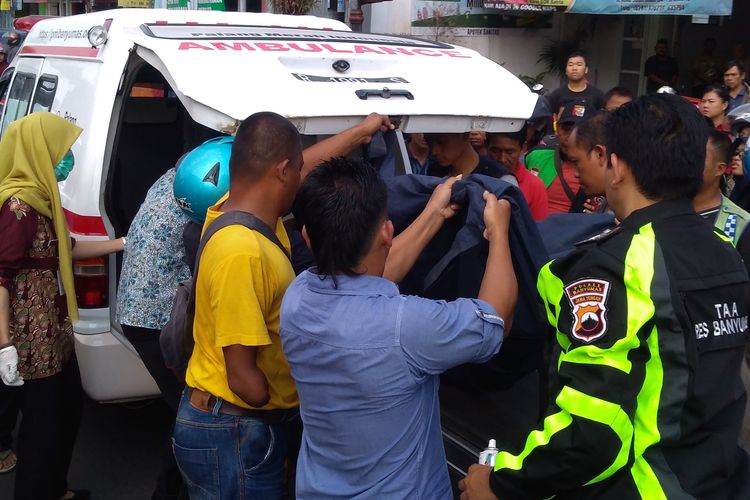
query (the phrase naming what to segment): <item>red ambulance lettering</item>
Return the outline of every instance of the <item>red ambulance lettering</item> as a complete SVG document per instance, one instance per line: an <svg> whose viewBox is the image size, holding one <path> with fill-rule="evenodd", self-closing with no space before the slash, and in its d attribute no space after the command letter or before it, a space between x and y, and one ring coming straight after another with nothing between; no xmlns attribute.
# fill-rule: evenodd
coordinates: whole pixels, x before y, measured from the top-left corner
<svg viewBox="0 0 750 500"><path fill-rule="evenodd" d="M202 45L198 43L192 42L181 42L178 48L178 50L187 50L196 49L211 50L215 50L211 47Z"/></svg>
<svg viewBox="0 0 750 500"><path fill-rule="evenodd" d="M305 44L308 48L303 48L303 44L293 43L289 43L288 45L291 49L304 52L321 52L323 49L317 44L313 43L309 43Z"/></svg>
<svg viewBox="0 0 750 500"><path fill-rule="evenodd" d="M257 48L263 51L289 51L290 48L280 43L255 43Z"/></svg>
<svg viewBox="0 0 750 500"><path fill-rule="evenodd" d="M440 57L441 55L440 53L436 53L433 51L429 49L424 49L416 48L411 50L413 53L425 56L436 57Z"/></svg>
<svg viewBox="0 0 750 500"><path fill-rule="evenodd" d="M232 43L218 42L212 42L211 45L219 50L231 50L238 51L242 50L255 51L256 49L252 47L249 43L243 42Z"/></svg>
<svg viewBox="0 0 750 500"><path fill-rule="evenodd" d="M358 54L371 53L377 54L381 54L383 53L373 48L363 45L355 45L354 48L354 52Z"/></svg>
<svg viewBox="0 0 750 500"><path fill-rule="evenodd" d="M415 55L415 54L406 49L398 47L392 48L394 47L378 46L378 49L384 52L385 54L394 55L402 54L407 55Z"/></svg>

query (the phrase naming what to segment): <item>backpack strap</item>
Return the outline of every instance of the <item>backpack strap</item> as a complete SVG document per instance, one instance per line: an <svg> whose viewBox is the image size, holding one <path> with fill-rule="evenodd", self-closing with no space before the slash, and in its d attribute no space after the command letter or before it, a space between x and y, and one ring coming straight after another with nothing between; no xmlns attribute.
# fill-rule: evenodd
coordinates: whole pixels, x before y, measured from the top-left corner
<svg viewBox="0 0 750 500"><path fill-rule="evenodd" d="M283 252L286 257L291 261L291 257L288 251L279 240L274 231L262 221L251 213L240 211L232 211L224 213L214 220L207 228L201 239L196 255L195 264L195 270L193 275L191 292L189 298L187 311L188 317L194 318L195 312L196 293L200 260L203 250L213 235L223 228L234 225L240 225L258 232L266 238L276 244Z"/></svg>
<svg viewBox="0 0 750 500"><path fill-rule="evenodd" d="M554 161L555 169L560 180L564 191L566 195L569 199L572 205L576 200L577 194L573 192L571 188L567 182L564 176L562 160L560 153L560 147L554 149Z"/></svg>

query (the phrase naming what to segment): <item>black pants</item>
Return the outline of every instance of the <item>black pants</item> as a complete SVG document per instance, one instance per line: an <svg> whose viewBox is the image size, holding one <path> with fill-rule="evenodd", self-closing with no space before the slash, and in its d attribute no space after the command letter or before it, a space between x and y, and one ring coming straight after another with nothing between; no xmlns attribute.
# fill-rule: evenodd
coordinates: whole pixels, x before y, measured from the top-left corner
<svg viewBox="0 0 750 500"><path fill-rule="evenodd" d="M12 448L13 440L12 434L15 429L21 401L22 387L17 387L7 386L0 382L0 452L5 451Z"/></svg>
<svg viewBox="0 0 750 500"><path fill-rule="evenodd" d="M18 462L15 479L15 500L57 500L67 492L67 475L81 418L83 402L83 393L77 361L73 356L58 374L46 378L26 380L21 392L21 411L22 415L17 450Z"/></svg>
<svg viewBox="0 0 750 500"><path fill-rule="evenodd" d="M150 329L125 325L121 326L126 337L136 350L151 376L155 381L171 413L173 421L175 417L184 385L177 378L165 365L159 343L159 330ZM171 445L171 430L164 439L164 444L162 468L157 479L156 488L152 496L152 500L180 499L187 498L186 489L183 485L181 474L175 460Z"/></svg>

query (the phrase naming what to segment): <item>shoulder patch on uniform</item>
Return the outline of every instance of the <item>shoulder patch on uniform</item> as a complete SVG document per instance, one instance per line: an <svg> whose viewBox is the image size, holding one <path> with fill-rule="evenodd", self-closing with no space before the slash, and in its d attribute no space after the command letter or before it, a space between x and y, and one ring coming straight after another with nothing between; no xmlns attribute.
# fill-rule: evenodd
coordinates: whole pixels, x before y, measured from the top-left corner
<svg viewBox="0 0 750 500"><path fill-rule="evenodd" d="M616 228L607 229L600 233L592 237L582 241L575 243L575 246L580 246L593 243L599 243L607 240L617 234L621 231L621 226L618 225Z"/></svg>
<svg viewBox="0 0 750 500"><path fill-rule="evenodd" d="M610 288L610 283L604 280L592 278L583 278L565 286L565 293L572 307L571 312L573 317L572 336L582 342L589 343L601 337L606 333L607 327L606 313L608 296Z"/></svg>

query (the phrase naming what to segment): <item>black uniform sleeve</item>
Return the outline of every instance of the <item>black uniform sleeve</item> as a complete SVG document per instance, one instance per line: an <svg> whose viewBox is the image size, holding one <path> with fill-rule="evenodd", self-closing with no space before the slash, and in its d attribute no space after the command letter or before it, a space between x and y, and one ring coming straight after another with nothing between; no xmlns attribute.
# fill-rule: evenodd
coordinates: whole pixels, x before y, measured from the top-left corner
<svg viewBox="0 0 750 500"><path fill-rule="evenodd" d="M518 450L497 454L495 470L490 479L491 490L501 499L530 498L545 498L606 479L627 464L633 431L632 422L637 396L630 379L634 374L643 373L646 356L633 356L633 352L643 348L649 317L628 308L642 310L645 305L637 302L648 300L648 294L626 289L622 263L600 254L598 258L588 259L585 266L579 265L580 271L561 278L557 274L554 263L546 265L539 274L538 288L545 305L550 324L556 328L561 351L557 361L559 388L539 429L531 432Z"/></svg>

